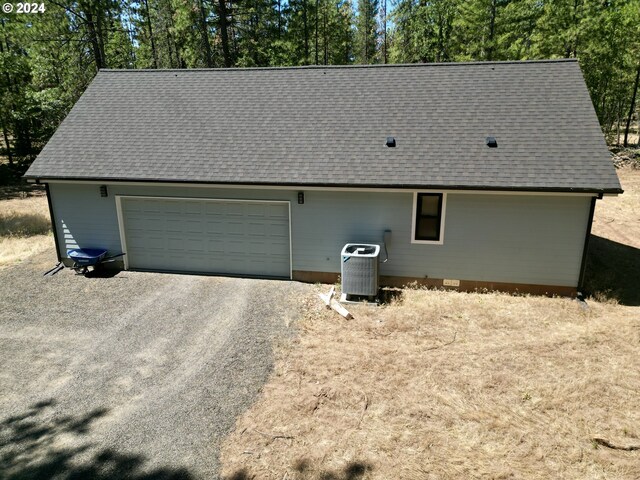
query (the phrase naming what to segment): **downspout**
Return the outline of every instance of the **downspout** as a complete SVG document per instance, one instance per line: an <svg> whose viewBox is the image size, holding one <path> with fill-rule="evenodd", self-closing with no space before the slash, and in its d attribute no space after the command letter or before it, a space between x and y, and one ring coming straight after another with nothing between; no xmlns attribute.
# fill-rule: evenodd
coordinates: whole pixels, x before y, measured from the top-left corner
<svg viewBox="0 0 640 480"><path fill-rule="evenodd" d="M62 261L60 253L59 242L56 224L50 191L48 183L44 183L48 204L51 222L51 226L54 238L55 246L56 250L56 254L58 262Z"/></svg>
<svg viewBox="0 0 640 480"><path fill-rule="evenodd" d="M583 290L586 270L587 257L590 235L591 237L591 230L594 214L596 202L597 198L602 198L602 194L598 197L592 197L591 202L589 216L586 231L581 265L580 270L580 274L577 289L579 297L584 294Z"/></svg>

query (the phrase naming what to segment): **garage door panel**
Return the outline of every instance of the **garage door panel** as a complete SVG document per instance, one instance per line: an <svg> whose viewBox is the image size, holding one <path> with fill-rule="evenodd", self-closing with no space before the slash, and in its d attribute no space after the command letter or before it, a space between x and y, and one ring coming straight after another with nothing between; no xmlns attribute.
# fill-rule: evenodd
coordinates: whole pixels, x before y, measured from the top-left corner
<svg viewBox="0 0 640 480"><path fill-rule="evenodd" d="M251 216L258 216L263 217L268 206L262 203L248 203L244 205L245 209L246 215Z"/></svg>
<svg viewBox="0 0 640 480"><path fill-rule="evenodd" d="M225 216L232 217L244 217L246 214L245 209L246 211L245 205L239 202L226 202L221 204L222 207L225 208L226 213Z"/></svg>
<svg viewBox="0 0 640 480"><path fill-rule="evenodd" d="M185 241L181 238L171 237L167 237L165 242L164 242L166 250L169 252L182 252L185 248Z"/></svg>
<svg viewBox="0 0 640 480"><path fill-rule="evenodd" d="M245 225L243 222L235 221L226 222L225 229L226 233L232 236L239 237L237 236L243 237L245 233Z"/></svg>
<svg viewBox="0 0 640 480"><path fill-rule="evenodd" d="M175 202L162 202L163 204L164 209L163 213L164 213L175 215L180 215L184 212L183 211L182 205L178 204Z"/></svg>
<svg viewBox="0 0 640 480"><path fill-rule="evenodd" d="M121 197L120 202L129 268L137 269L215 273L260 276L290 277L289 213L288 204L283 202L255 201L224 201L201 199L181 199Z"/></svg>
<svg viewBox="0 0 640 480"><path fill-rule="evenodd" d="M189 215L200 216L202 212L202 203L199 201L187 201L183 203L183 214L189 216Z"/></svg>
<svg viewBox="0 0 640 480"><path fill-rule="evenodd" d="M209 234L214 234L219 235L224 233L225 229L225 223L221 220L212 220L209 216L205 221L205 227Z"/></svg>
<svg viewBox="0 0 640 480"><path fill-rule="evenodd" d="M205 253L204 244L203 240L193 239L187 239L184 243L186 251L189 253L198 253L203 254Z"/></svg>
<svg viewBox="0 0 640 480"><path fill-rule="evenodd" d="M156 203L147 201L143 206L143 208L142 212L146 215L151 215L164 213L164 209L167 207L161 202Z"/></svg>
<svg viewBox="0 0 640 480"><path fill-rule="evenodd" d="M149 234L143 237L138 235L129 237L127 246L131 249L139 250L152 249L164 249L166 245L165 238L161 237L154 236Z"/></svg>
<svg viewBox="0 0 640 480"><path fill-rule="evenodd" d="M253 237L257 236L262 238L268 235L268 231L267 226L264 222L250 222L247 226L246 232L248 236L253 236Z"/></svg>

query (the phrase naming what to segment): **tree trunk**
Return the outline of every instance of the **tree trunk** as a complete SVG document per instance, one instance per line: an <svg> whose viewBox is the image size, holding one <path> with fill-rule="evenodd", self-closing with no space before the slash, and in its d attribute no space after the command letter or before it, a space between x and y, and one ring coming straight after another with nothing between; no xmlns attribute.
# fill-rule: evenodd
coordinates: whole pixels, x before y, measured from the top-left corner
<svg viewBox="0 0 640 480"><path fill-rule="evenodd" d="M105 68L98 40L92 12L88 10L86 11L87 23L87 28L92 51L97 68L100 69Z"/></svg>
<svg viewBox="0 0 640 480"><path fill-rule="evenodd" d="M152 63L153 68L158 69L158 59L153 32L151 19L150 17L150 13L148 5L148 0L143 0L143 2L147 19L147 24L149 32L150 42L152 51L153 61L153 65Z"/></svg>
<svg viewBox="0 0 640 480"><path fill-rule="evenodd" d="M574 0L571 16L571 26L574 30L574 36L567 42L565 50L565 58L577 57L578 33L578 26L579 22L577 13L578 9L579 0ZM570 29L567 30L570 31Z"/></svg>
<svg viewBox="0 0 640 480"><path fill-rule="evenodd" d="M383 64L387 64L388 60L388 56L387 51L388 53L387 30L387 0L383 0L383 36L384 34L383 42L383 46L384 50L383 55Z"/></svg>
<svg viewBox="0 0 640 480"><path fill-rule="evenodd" d="M304 65L308 65L309 61L309 39L308 16L308 0L303 0L303 23L304 33L303 31L304 37Z"/></svg>
<svg viewBox="0 0 640 480"><path fill-rule="evenodd" d="M443 24L443 20L441 15L439 13L438 18L438 51L436 61L438 62L442 62L444 46L444 42L443 35L444 37Z"/></svg>
<svg viewBox="0 0 640 480"><path fill-rule="evenodd" d="M171 30L175 28L175 24L173 20L173 16L175 13L175 11L171 9L171 15L169 15L169 21L170 23L167 29L167 35L175 50L176 68L186 68L180 54L180 47L171 34Z"/></svg>
<svg viewBox="0 0 640 480"><path fill-rule="evenodd" d="M13 157L11 147L9 141L7 130L3 119L2 128L4 140L6 147L9 164L11 167L13 164Z"/></svg>
<svg viewBox="0 0 640 480"><path fill-rule="evenodd" d="M213 68L213 64L211 48L209 41L209 38L207 22L206 13L204 5L204 0L199 0L200 18L200 27L202 42L204 50L205 57L204 59L206 67Z"/></svg>
<svg viewBox="0 0 640 480"><path fill-rule="evenodd" d="M489 37L488 42L489 44L487 50L487 61L493 61L494 49L495 27L497 7L497 0L492 0L491 4Z"/></svg>
<svg viewBox="0 0 640 480"><path fill-rule="evenodd" d="M165 40L169 61L169 68L177 68L175 66L177 62L174 62L174 51L172 45L171 36L168 30L167 31L165 36Z"/></svg>
<svg viewBox="0 0 640 480"><path fill-rule="evenodd" d="M347 65L349 64L351 59L350 57L353 47L352 41L354 41L350 35L350 31L351 25L349 18L345 15L344 36L344 46L345 44L344 53L344 64Z"/></svg>
<svg viewBox="0 0 640 480"><path fill-rule="evenodd" d="M278 39L282 38L281 37L282 29L282 0L278 0Z"/></svg>
<svg viewBox="0 0 640 480"><path fill-rule="evenodd" d="M369 58L368 43L369 27L368 23L369 19L369 0L365 4L364 20L365 22L363 35L364 49L363 64L369 64Z"/></svg>
<svg viewBox="0 0 640 480"><path fill-rule="evenodd" d="M223 52L223 59L225 68L230 68L232 65L230 50L229 45L227 9L226 6L226 0L218 0L218 17L219 27Z"/></svg>
<svg viewBox="0 0 640 480"><path fill-rule="evenodd" d="M315 17L315 65L319 65L319 54L318 49L319 51L318 37L319 31L318 33L319 19L319 0L316 0Z"/></svg>
<svg viewBox="0 0 640 480"><path fill-rule="evenodd" d="M99 2L96 6L98 7L95 13L96 21L95 23L98 43L98 46L100 50L100 54L102 59L103 67L107 68L108 64L105 53L104 40L104 34L103 17L102 12L99 7Z"/></svg>
<svg viewBox="0 0 640 480"><path fill-rule="evenodd" d="M640 146L640 109L639 107L636 113L637 117L637 133L636 144L639 148Z"/></svg>
<svg viewBox="0 0 640 480"><path fill-rule="evenodd" d="M411 21L413 17L413 2L408 2L408 13L407 18L405 22L405 32L403 36L403 53L402 62L411 62L414 60L413 56L413 52L414 51L410 50L411 46L410 37L408 33L412 30ZM410 51L412 53L406 53Z"/></svg>
<svg viewBox="0 0 640 480"><path fill-rule="evenodd" d="M628 135L632 118L635 108L635 104L640 78L640 62L637 69L632 96L631 104L626 124L623 146L628 147ZM637 143L640 143L640 129L637 135L639 135L639 139Z"/></svg>
<svg viewBox="0 0 640 480"><path fill-rule="evenodd" d="M323 57L323 61L324 65L328 65L328 46L329 40L328 42L327 19L327 0L323 0Z"/></svg>
<svg viewBox="0 0 640 480"><path fill-rule="evenodd" d="M135 69L140 67L137 62L136 52L135 48L128 48L128 55L129 61L131 66ZM126 28L125 32L131 45L135 45L136 37L135 28ZM127 5L123 7L126 14L129 18L135 17L135 8L131 5ZM56 76L56 84L60 84L60 81Z"/></svg>
<svg viewBox="0 0 640 480"><path fill-rule="evenodd" d="M236 32L234 28L235 22L234 13L234 9L233 0L229 0L228 11L229 14L228 31L231 37L231 45L229 45L233 47L231 54L234 58L237 58L238 46L238 41Z"/></svg>
<svg viewBox="0 0 640 480"><path fill-rule="evenodd" d="M618 102L617 116L616 137L616 144L619 148L620 145L621 129L622 105L622 102Z"/></svg>
<svg viewBox="0 0 640 480"><path fill-rule="evenodd" d="M252 15L252 19L251 23L252 29L251 28L253 38L252 47L252 55L254 66L261 66L260 63L258 48L257 46L259 41L258 34L258 28L260 24L260 18L257 14L253 16Z"/></svg>

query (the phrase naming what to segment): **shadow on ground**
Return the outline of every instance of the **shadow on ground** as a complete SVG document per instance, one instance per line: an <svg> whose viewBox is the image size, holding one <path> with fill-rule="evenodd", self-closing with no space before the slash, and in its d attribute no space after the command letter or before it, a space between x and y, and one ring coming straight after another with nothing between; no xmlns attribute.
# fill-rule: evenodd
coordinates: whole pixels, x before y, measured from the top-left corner
<svg viewBox="0 0 640 480"><path fill-rule="evenodd" d="M327 480L359 480L368 472L373 470L372 465L366 462L354 461L349 463L342 469L332 471L323 469L319 471L312 466L311 462L306 459L299 459L294 463L293 468L297 474L293 478L300 480L310 479ZM224 477L224 480L257 480L257 477L249 472L248 470L243 468L237 471L230 476Z"/></svg>
<svg viewBox="0 0 640 480"><path fill-rule="evenodd" d="M94 269L87 272L84 276L88 278L113 278L122 272L122 270L113 268L109 268L99 267Z"/></svg>
<svg viewBox="0 0 640 480"><path fill-rule="evenodd" d="M125 454L109 449L97 449L83 440L83 436L89 432L93 422L107 414L108 409L98 409L79 417L65 417L49 419L49 415L55 406L53 399L32 405L25 413L0 420L0 477L4 480L42 480L46 479L75 480L85 479L104 480L128 479L137 480L189 480L194 477L185 469L160 468L152 470L144 469L145 458L138 455Z"/></svg>
<svg viewBox="0 0 640 480"><path fill-rule="evenodd" d="M640 249L627 245L615 242L602 237L591 235L589 243L585 280L585 291L590 295L599 300L613 299L624 305L633 306L640 306Z"/></svg>
<svg viewBox="0 0 640 480"><path fill-rule="evenodd" d="M399 288L386 287L380 289L378 296L379 302L382 305L386 305L401 302L403 296L404 290Z"/></svg>
<svg viewBox="0 0 640 480"><path fill-rule="evenodd" d="M34 185L26 184L28 185L19 184L21 185L5 186L0 186L0 200L6 200L20 198L25 198L37 196L41 196L45 195L45 190L44 185Z"/></svg>
<svg viewBox="0 0 640 480"><path fill-rule="evenodd" d="M47 235L51 230L50 220L44 215L36 213L10 213L8 216L0 215L0 237L13 236L28 237L36 235Z"/></svg>

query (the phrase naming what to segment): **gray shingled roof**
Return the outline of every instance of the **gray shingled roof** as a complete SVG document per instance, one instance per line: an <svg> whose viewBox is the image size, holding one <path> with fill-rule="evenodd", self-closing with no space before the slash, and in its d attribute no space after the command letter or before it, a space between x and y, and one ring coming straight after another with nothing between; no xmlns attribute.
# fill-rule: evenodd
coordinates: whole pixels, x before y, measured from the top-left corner
<svg viewBox="0 0 640 480"><path fill-rule="evenodd" d="M29 178L201 182L244 184L262 184L540 190L621 192L579 65L574 61L542 61L432 64L387 66L185 70L101 70L25 175ZM485 137L496 136L499 148L487 148ZM395 136L397 148L385 147L386 136Z"/></svg>

